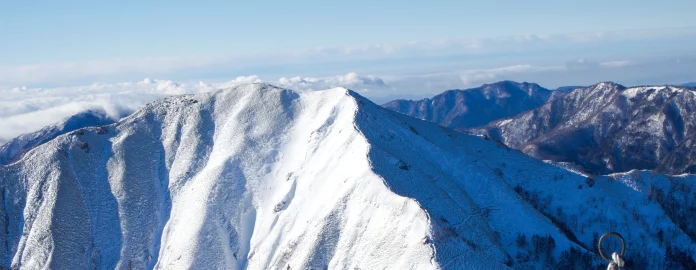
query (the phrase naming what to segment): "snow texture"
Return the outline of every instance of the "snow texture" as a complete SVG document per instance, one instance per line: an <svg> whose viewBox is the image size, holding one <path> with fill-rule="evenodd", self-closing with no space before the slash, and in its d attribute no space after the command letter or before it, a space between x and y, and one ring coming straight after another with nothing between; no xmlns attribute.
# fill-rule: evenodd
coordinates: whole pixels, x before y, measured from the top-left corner
<svg viewBox="0 0 696 270"><path fill-rule="evenodd" d="M241 76L236 79L211 85L201 82L186 84L167 80L145 79L139 82L108 83L99 83L83 86L48 88L33 88L21 87L10 89L0 89L0 95L4 96L0 103L0 145L22 134L32 133L76 114L88 111L99 111L116 120L137 110L147 103L172 95L188 94L206 92L252 82L261 82L257 76Z"/></svg>
<svg viewBox="0 0 696 270"><path fill-rule="evenodd" d="M694 205L693 176L667 177L640 172L592 179L534 159L495 142L449 130L434 124L389 111L344 88L300 93L263 84L250 84L209 93L177 96L154 102L115 124L80 129L58 137L27 152L19 161L0 167L1 209L0 264L3 268L44 269L420 269L593 268L602 264L592 244L599 232L618 231L629 243L626 259L653 268L663 265L678 251L694 254L695 223L674 222L696 215L694 207L675 211L667 206ZM640 260L639 254L658 254ZM664 242L655 238L661 229Z"/></svg>
<svg viewBox="0 0 696 270"><path fill-rule="evenodd" d="M87 111L104 111L109 117L118 119L135 111L147 103L163 98L174 95L202 93L249 83L259 83L263 80L255 75L237 77L231 80L207 82L200 81L190 82L180 82L147 78L138 82L104 83L95 83L90 85L52 88L37 88L17 87L10 89L0 89L0 94L3 98L0 102L0 145L21 134L32 133L44 127L60 121L75 114ZM324 77L303 77L281 78L274 82L283 87L300 91L320 90L338 87L346 87L361 92L379 96L382 90L392 89L379 77L350 72L346 74Z"/></svg>
<svg viewBox="0 0 696 270"><path fill-rule="evenodd" d="M115 120L108 116L104 112L94 111L85 111L69 117L61 122L45 127L38 131L31 133L21 135L0 146L0 165L8 164L17 160L27 151L53 139L60 135L79 129L86 127L93 126L107 125L115 122Z"/></svg>
<svg viewBox="0 0 696 270"><path fill-rule="evenodd" d="M685 87L669 86L644 86L627 88L611 82L604 82L585 88L579 88L559 98L552 99L541 107L521 114L514 117L493 122L484 127L471 130L474 134L484 134L539 159L546 159L561 162L570 162L580 165L588 172L595 174L605 174L615 172L625 172L635 169L656 171L669 174L696 173L696 121L696 91Z"/></svg>

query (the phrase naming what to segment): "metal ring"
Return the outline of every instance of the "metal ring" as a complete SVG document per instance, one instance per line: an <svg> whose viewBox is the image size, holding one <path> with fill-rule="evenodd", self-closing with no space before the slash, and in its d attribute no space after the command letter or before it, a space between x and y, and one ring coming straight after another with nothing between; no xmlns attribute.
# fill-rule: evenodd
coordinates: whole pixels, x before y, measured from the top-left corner
<svg viewBox="0 0 696 270"><path fill-rule="evenodd" d="M600 254L601 257L605 260L611 263L613 259L606 258L602 251L602 243L605 238L609 236L614 236L618 238L621 242L621 249L620 256L624 257L623 256L625 251L625 245L624 238L619 234L615 232L608 232L601 236L598 243L598 250Z"/></svg>

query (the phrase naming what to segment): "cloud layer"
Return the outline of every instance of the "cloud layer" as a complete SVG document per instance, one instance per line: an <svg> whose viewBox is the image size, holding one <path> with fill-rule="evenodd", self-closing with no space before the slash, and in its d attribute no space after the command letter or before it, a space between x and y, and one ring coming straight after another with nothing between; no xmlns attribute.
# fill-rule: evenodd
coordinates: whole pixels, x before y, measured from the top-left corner
<svg viewBox="0 0 696 270"><path fill-rule="evenodd" d="M17 87L0 91L3 98L0 102L0 145L21 134L35 131L83 111L90 110L105 112L109 117L116 119L129 114L138 109L147 103L167 96L206 92L235 86L240 84L264 82L258 75L236 77L232 80L213 83L181 83L169 80L144 79L138 82L129 82L109 84L98 83L85 86L46 88L37 88ZM381 78L373 76L363 76L353 72L347 74L320 78L305 77L281 78L276 81L265 81L272 84L301 91L321 90L336 87L345 87L364 92L374 89L379 89L388 87Z"/></svg>
<svg viewBox="0 0 696 270"><path fill-rule="evenodd" d="M429 65L443 65L459 59L457 65L464 66L478 58L479 63L468 68L476 68L489 63L500 65L514 65L519 63L499 63L501 55L506 58L549 59L585 57L598 51L624 53L624 48L631 48L642 53L662 54L675 51L690 51L696 36L696 28L671 28L663 29L544 35L529 35L391 43L338 47L320 47L301 51L247 55L232 55L184 56L151 58L102 60L81 62L51 63L40 63L11 66L0 66L0 86L8 87L23 86L81 84L97 81L115 81L146 77L161 77L181 79L200 78L212 74L248 73L276 77L281 74L272 74L276 68L285 71L300 67L311 69L307 73L296 69L295 73L316 74L325 72L327 68L336 70L327 72L335 74L343 73L349 70L358 70L364 73L375 73L376 69L381 69L380 73L393 72L395 68L392 63L398 63L398 68L418 68L426 58ZM421 69L418 73L434 72ZM529 63L525 60L516 60Z"/></svg>
<svg viewBox="0 0 696 270"><path fill-rule="evenodd" d="M287 88L307 91L327 89L337 87L343 87L362 92L368 92L371 90L377 90L388 89L389 87L382 78L370 75L360 75L355 72L351 72L344 75L340 75L320 78L308 77L292 77L290 78L282 77L278 80L277 85Z"/></svg>
<svg viewBox="0 0 696 270"><path fill-rule="evenodd" d="M146 79L139 82L130 82L111 84L95 84L84 86L49 88L28 88L24 87L5 90L0 90L0 95L4 96L0 104L0 144L21 134L35 131L49 125L60 121L70 116L86 110L102 111L112 118L117 119L136 110L145 104L154 100L171 95L209 91L216 87L204 83L188 85L166 80L158 80ZM224 84L231 85L248 82L254 78L241 77Z"/></svg>
<svg viewBox="0 0 696 270"><path fill-rule="evenodd" d="M629 85L679 83L695 80L691 71L696 69L696 57L680 57L655 60L613 59L591 60L580 58L558 64L537 65L525 63L485 68L452 70L447 72L431 73L376 75L361 74L354 72L330 76L287 76L276 79L254 75L237 77L231 80L208 82L197 81L189 82L177 82L170 80L145 79L137 82L111 83L97 83L84 86L43 88L20 87L0 88L0 144L23 133L31 132L85 110L93 110L102 111L115 119L132 112L149 102L171 95L206 92L246 83L267 82L278 86L301 91L309 91L340 87L344 87L354 90L380 104L399 98L418 99L435 95L449 89L463 89L502 80L509 80L535 82L550 88L566 85L587 85L602 81L613 81Z"/></svg>

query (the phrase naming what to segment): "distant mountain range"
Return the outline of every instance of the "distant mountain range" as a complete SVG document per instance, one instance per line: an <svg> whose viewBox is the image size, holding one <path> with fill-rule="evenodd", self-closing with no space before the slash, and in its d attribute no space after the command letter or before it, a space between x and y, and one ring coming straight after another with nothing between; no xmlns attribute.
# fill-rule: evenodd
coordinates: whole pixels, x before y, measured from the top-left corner
<svg viewBox="0 0 696 270"><path fill-rule="evenodd" d="M467 90L448 91L432 99L448 106L438 106L437 115L447 115L449 118L435 117L413 108L428 108L429 99L418 101L396 101L385 104L385 107L462 131L487 136L526 153L536 158L561 162L570 162L582 166L588 173L601 174L629 171L633 169L648 169L670 174L696 173L696 133L696 92L685 87L675 86L647 86L627 88L621 85L609 82L601 83L588 87L562 87L542 105L536 106L538 100L546 98L548 91L541 90L527 93L541 93L536 95L518 95L512 98L509 92L514 91L518 93L527 86L532 85L534 89L544 89L534 84L520 84L506 81ZM468 107L468 100L447 93L454 92L460 96L479 95L485 88L501 90L488 92L487 103L497 105L472 111L458 109ZM481 115L480 119L494 119L483 127L474 127L482 122L459 122L451 120L472 118ZM528 111L513 116L521 108L531 108ZM491 114L491 108L499 110ZM508 119L499 116L509 114Z"/></svg>
<svg viewBox="0 0 696 270"><path fill-rule="evenodd" d="M553 92L534 83L520 83L509 81L502 81L497 83L484 85L480 87L463 90L449 90L432 98L428 98L414 101L410 100L397 100L386 103L383 107L418 118L431 121L452 129L463 129L485 125L492 121L513 116L525 111L539 107L551 98Z"/></svg>
<svg viewBox="0 0 696 270"><path fill-rule="evenodd" d="M649 169L669 174L696 173L696 92L687 88L672 86L648 86L627 88L617 84L607 82L575 90L538 108L511 118L494 122L475 132L500 140L510 147L516 148L536 158L575 163L596 174L629 171L635 169Z"/></svg>

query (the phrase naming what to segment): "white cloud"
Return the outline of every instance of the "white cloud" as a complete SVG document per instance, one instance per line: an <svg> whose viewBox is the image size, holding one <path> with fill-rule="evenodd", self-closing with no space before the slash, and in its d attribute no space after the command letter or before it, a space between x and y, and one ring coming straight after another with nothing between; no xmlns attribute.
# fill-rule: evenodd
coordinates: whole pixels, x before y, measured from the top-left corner
<svg viewBox="0 0 696 270"><path fill-rule="evenodd" d="M334 82L333 83L341 85L345 85L349 87L356 86L376 86L380 87L387 86L381 78L369 75L365 76L358 75L356 72L352 72L341 76L334 77L329 79Z"/></svg>
<svg viewBox="0 0 696 270"><path fill-rule="evenodd" d="M291 66L327 63L347 63L359 61L368 61L414 57L431 57L455 55L500 54L524 54L537 53L545 48L563 48L577 44L594 43L604 45L608 42L624 42L651 39L679 38L696 36L696 27L646 30L544 35L526 35L499 37L453 39L434 41L420 41L337 47L320 47L313 49L284 53L245 55L218 55L105 60L81 62L51 63L42 63L13 66L0 66L0 86L13 87L23 85L82 83L93 81L111 81L149 76L166 77L177 77L177 74L209 71L217 73L232 70L247 70L258 67L265 68L281 65ZM633 42L634 47L642 42Z"/></svg>
<svg viewBox="0 0 696 270"><path fill-rule="evenodd" d="M603 67L612 68L616 68L632 66L638 64L634 61L628 60L623 60L619 61L611 61L601 62L600 61L599 66Z"/></svg>
<svg viewBox="0 0 696 270"><path fill-rule="evenodd" d="M252 83L257 83L262 82L261 78L258 77L260 76L255 75L251 75L249 76L240 76L232 80L221 83L215 84L214 88L219 88L217 89L232 87L238 85ZM201 82L198 84L201 85L205 83Z"/></svg>
<svg viewBox="0 0 696 270"><path fill-rule="evenodd" d="M0 89L0 95L4 97L0 102L0 145L21 134L35 131L83 111L92 110L105 112L108 116L117 119L138 109L147 103L171 95L206 92L231 87L242 84L264 82L258 75L236 77L232 80L212 83L206 83L201 81L194 83L182 83L169 80L159 80L147 78L141 81L108 84L98 83L84 86L45 88L16 87L5 90ZM276 81L265 81L272 84L301 91L319 90L337 87L344 87L363 92L387 88L387 84L379 77L367 75L360 75L354 72L348 74L319 78L304 77L282 78Z"/></svg>
<svg viewBox="0 0 696 270"><path fill-rule="evenodd" d="M569 70L574 70L578 71L585 70L595 70L601 68L621 68L633 66L639 64L635 61L631 60L619 60L598 62L589 60L583 58L579 58L572 61L567 62L565 68Z"/></svg>
<svg viewBox="0 0 696 270"><path fill-rule="evenodd" d="M53 124L76 114L89 110L103 112L112 119L119 119L124 113L122 108L118 105L103 101L97 101L93 102L72 102L64 104L57 104L54 106L26 112L21 114L17 114L7 117L0 117L0 146L7 141L22 134L36 131L46 126Z"/></svg>
<svg viewBox="0 0 696 270"><path fill-rule="evenodd" d="M488 83L500 80L509 79L505 77L513 74L552 71L562 71L566 68L562 66L535 66L527 64L516 65L497 68L480 70L470 70L462 72L460 78L463 86L465 87L479 85L484 83Z"/></svg>
<svg viewBox="0 0 696 270"><path fill-rule="evenodd" d="M318 90L339 87L343 87L358 91L366 92L371 90L380 89L386 89L390 87L379 77L368 75L360 75L354 72L351 72L344 75L340 75L320 78L308 77L293 77L289 78L283 77L279 79L277 83L279 86L297 90Z"/></svg>
<svg viewBox="0 0 696 270"><path fill-rule="evenodd" d="M498 79L498 74L489 72L476 72L478 73L463 74L460 76L462 84L466 86L484 83L487 82L494 81L497 77Z"/></svg>
<svg viewBox="0 0 696 270"><path fill-rule="evenodd" d="M673 59L654 60L649 62L642 58L639 62L632 60L597 60L577 59L561 65L538 65L528 64L506 65L490 68L456 70L438 73L392 74L368 75L351 72L339 75L321 77L313 76L282 77L278 79L268 79L254 75L237 77L229 81L207 82L178 82L167 80L145 79L141 81L108 84L98 83L82 86L45 88L27 87L14 87L0 88L0 143L23 133L35 131L51 123L58 122L66 117L87 109L104 111L114 117L137 110L146 103L171 95L206 92L241 84L266 81L282 87L303 91L318 90L337 87L344 87L355 90L378 103L384 103L397 98L406 98L417 99L435 95L449 89L463 89L502 80L535 82L549 88L566 85L587 85L601 81L611 80L628 85L635 84L655 84L694 81L691 71L696 67L696 58L680 57L678 62Z"/></svg>
<svg viewBox="0 0 696 270"><path fill-rule="evenodd" d="M109 117L117 119L138 109L147 103L171 95L205 92L246 83L261 82L259 76L242 76L226 82L207 84L202 82L196 83L180 83L169 80L157 80L147 78L138 82L129 82L109 84L99 83L83 86L48 88L39 88L17 87L6 90L0 90L0 95L4 97L0 102L0 144L21 134L35 131L83 111L92 110L105 112Z"/></svg>
<svg viewBox="0 0 696 270"><path fill-rule="evenodd" d="M218 61L210 58L182 57L164 57L161 58L123 59L80 62L48 63L13 66L0 66L0 85L5 85L55 83L84 79L101 78L106 78L109 76L133 74L141 75L144 74L165 74L184 69L197 68L213 65Z"/></svg>
<svg viewBox="0 0 696 270"><path fill-rule="evenodd" d="M312 90L316 89L323 88L323 86L318 86L320 80L316 78L312 78L308 77L303 78L299 76L294 77L289 78L283 77L278 80L278 86L296 89Z"/></svg>

